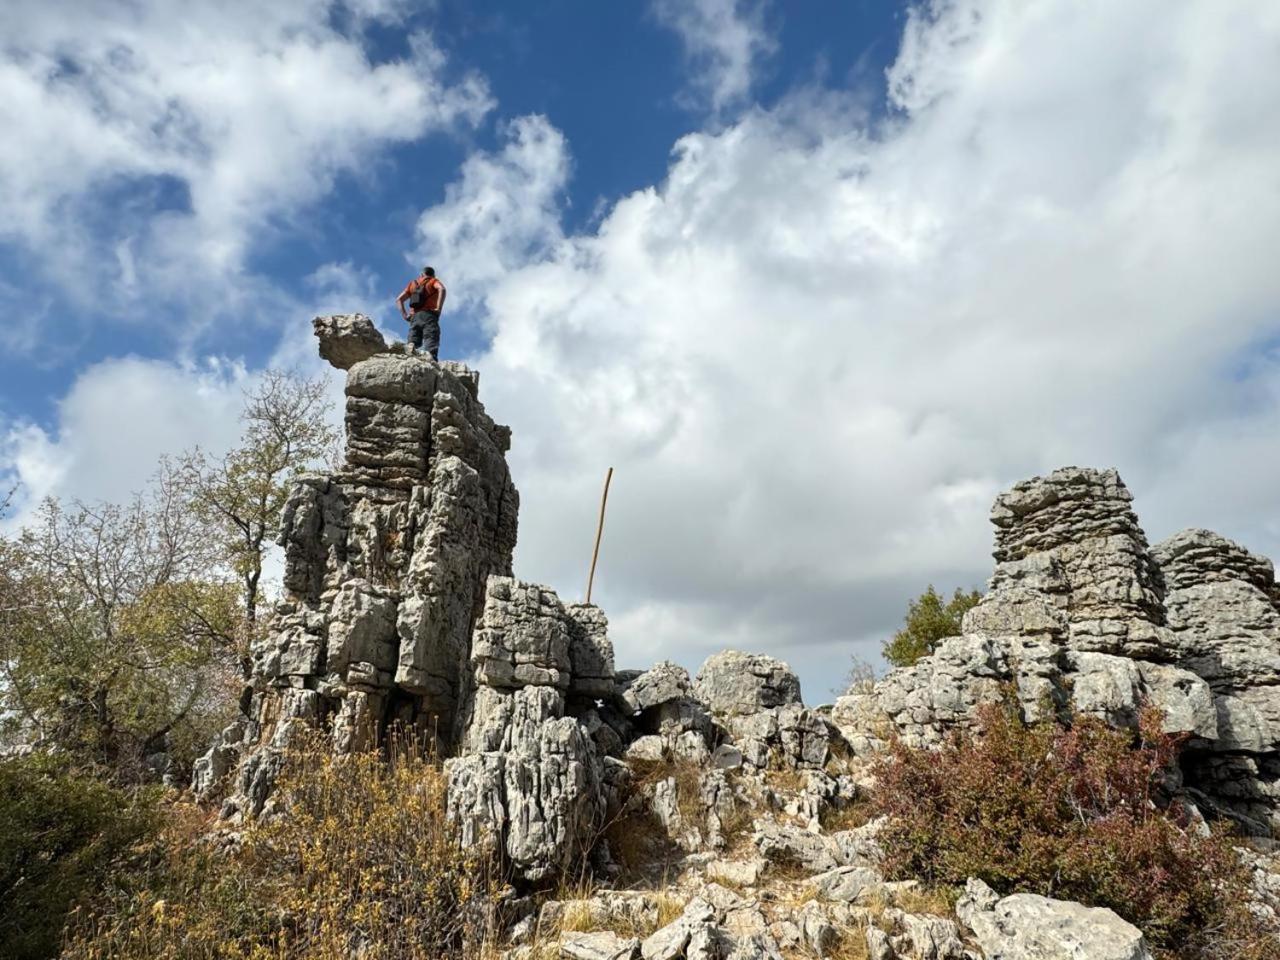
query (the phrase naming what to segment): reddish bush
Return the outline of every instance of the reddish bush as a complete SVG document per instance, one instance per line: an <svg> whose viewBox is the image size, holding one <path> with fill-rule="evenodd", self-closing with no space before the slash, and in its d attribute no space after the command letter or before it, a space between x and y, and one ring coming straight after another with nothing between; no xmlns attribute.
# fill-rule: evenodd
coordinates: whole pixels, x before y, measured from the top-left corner
<svg viewBox="0 0 1280 960"><path fill-rule="evenodd" d="M1145 711L1138 738L1089 717L1076 717L1068 726L1049 721L1028 725L1022 722L1015 704L1009 701L982 710L978 736L954 736L941 750L914 750L897 741L877 763L876 808L890 817L884 840L891 874L919 877L930 883L960 883L974 875L1004 893L1022 891L1108 907L1141 928L1154 945L1187 947L1227 929L1251 923L1244 911L1246 879L1238 860L1223 836L1204 837L1186 828L1185 820L1162 802L1160 785L1180 743L1161 732L1158 714Z"/></svg>

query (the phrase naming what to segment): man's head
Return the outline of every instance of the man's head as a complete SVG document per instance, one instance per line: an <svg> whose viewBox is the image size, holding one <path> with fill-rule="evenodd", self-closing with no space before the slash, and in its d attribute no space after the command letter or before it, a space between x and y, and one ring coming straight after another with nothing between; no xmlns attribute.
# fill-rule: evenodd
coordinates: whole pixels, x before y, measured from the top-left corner
<svg viewBox="0 0 1280 960"><path fill-rule="evenodd" d="M431 266L424 266L422 271L422 275L429 278L435 278L435 269Z"/></svg>

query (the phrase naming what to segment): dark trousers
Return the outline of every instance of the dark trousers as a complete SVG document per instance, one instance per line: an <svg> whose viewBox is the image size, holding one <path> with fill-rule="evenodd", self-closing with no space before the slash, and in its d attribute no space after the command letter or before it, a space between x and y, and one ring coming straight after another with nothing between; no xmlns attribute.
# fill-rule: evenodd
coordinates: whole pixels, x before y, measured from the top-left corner
<svg viewBox="0 0 1280 960"><path fill-rule="evenodd" d="M409 319L410 330L409 335L409 341L415 349L423 349L430 355L433 360L438 360L438 354L440 339L439 311L417 311Z"/></svg>

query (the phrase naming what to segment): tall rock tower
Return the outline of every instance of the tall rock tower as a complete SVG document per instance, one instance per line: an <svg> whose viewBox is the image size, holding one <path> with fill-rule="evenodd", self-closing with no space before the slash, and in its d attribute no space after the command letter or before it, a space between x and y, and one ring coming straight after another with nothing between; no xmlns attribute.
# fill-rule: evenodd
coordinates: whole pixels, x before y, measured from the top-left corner
<svg viewBox="0 0 1280 960"><path fill-rule="evenodd" d="M517 529L518 497L505 461L511 432L488 417L478 398L478 375L457 363L431 361L388 346L367 316L316 317L321 356L346 372L346 463L338 472L301 478L288 499L279 536L285 554L284 592L267 635L253 653L253 694L247 717L224 732L220 742L197 765L195 787L202 792L235 770L224 815L257 814L269 797L289 738L300 725L330 729L337 752L360 749L395 722L417 731L450 752L463 734L463 707L471 699L470 637L485 603L485 587L490 575L510 576Z"/></svg>

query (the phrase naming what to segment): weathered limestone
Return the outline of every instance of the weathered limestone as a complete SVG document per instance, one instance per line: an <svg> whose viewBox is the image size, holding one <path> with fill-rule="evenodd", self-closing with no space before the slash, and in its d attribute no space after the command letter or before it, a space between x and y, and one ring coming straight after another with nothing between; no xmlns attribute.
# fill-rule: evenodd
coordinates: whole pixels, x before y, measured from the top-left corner
<svg viewBox="0 0 1280 960"><path fill-rule="evenodd" d="M1182 760L1185 786L1197 805L1234 819L1250 833L1267 835L1280 826L1280 594L1270 562L1207 530L1186 530L1151 550L1130 506L1132 497L1115 472L1072 467L1023 482L998 497L992 510L997 565L986 597L965 616L961 636L944 640L932 655L886 676L873 690L839 698L830 719L856 754L876 751L893 732L915 745L937 745L950 730L971 726L979 709L1012 690L1026 719L1072 710L1134 729L1144 705L1160 711L1165 731L1189 736Z"/></svg>
<svg viewBox="0 0 1280 960"><path fill-rule="evenodd" d="M957 917L969 927L986 957L1004 960L1061 960L1070 956L1093 960L1150 960L1151 954L1140 931L1110 910L1090 907L1071 901L1061 901L1031 894L1015 894L1001 899L981 880L969 879L965 894L956 905Z"/></svg>
<svg viewBox="0 0 1280 960"><path fill-rule="evenodd" d="M1190 752L1185 761L1191 781L1207 795L1205 801L1255 835L1276 831L1280 824L1280 593L1271 562L1208 530L1189 528L1154 547L1153 553L1164 574L1169 627L1177 641L1179 664L1202 676L1213 692L1218 734L1204 749Z"/></svg>
<svg viewBox="0 0 1280 960"><path fill-rule="evenodd" d="M320 356L337 368L347 370L355 364L376 354L386 352L388 348L384 338L369 317L361 314L316 317L313 321L313 329L320 342Z"/></svg>
<svg viewBox="0 0 1280 960"><path fill-rule="evenodd" d="M1069 467L1019 483L997 498L990 517L996 528L995 558L998 562L989 587L994 595L1014 584L1032 590L1064 613L1067 623L1066 643L1071 649L1159 659L1168 643L1157 567L1150 555L1146 539L1130 506L1132 497L1115 470Z"/></svg>
<svg viewBox="0 0 1280 960"><path fill-rule="evenodd" d="M577 719L565 715L566 695L571 686L571 638L591 626L603 638L603 619L594 607L577 606L566 609L551 590L507 578L494 577L489 580L483 614L475 632L470 660L476 687L467 707L462 756L445 761L449 784L449 816L461 825L464 842L489 842L501 849L507 861L527 880L539 881L562 872L574 858L587 855L606 811L603 769L591 734ZM575 614L590 622L578 624Z"/></svg>
<svg viewBox="0 0 1280 960"><path fill-rule="evenodd" d="M264 640L253 651L253 693L246 721L223 737L197 770L197 786L207 791L234 764L233 753L265 754L243 760L224 813L257 813L265 802L287 738L282 718L304 716L306 723L330 727L336 750L359 750L395 722L450 749L460 737L460 707L470 692L471 631L482 606L488 576L510 574L519 500L504 459L511 433L491 420L477 398L477 378L463 366L391 352L368 318L353 315L316 318L321 354L347 373L346 464L332 475L303 477L293 488L282 516L279 539L284 551L284 593Z"/></svg>
<svg viewBox="0 0 1280 960"><path fill-rule="evenodd" d="M803 706L798 679L786 664L772 657L730 650L711 655L701 668L692 686L693 696L707 708L717 726L740 753L744 763L764 769L774 757L786 767L821 769L828 756L830 734L823 718Z"/></svg>

